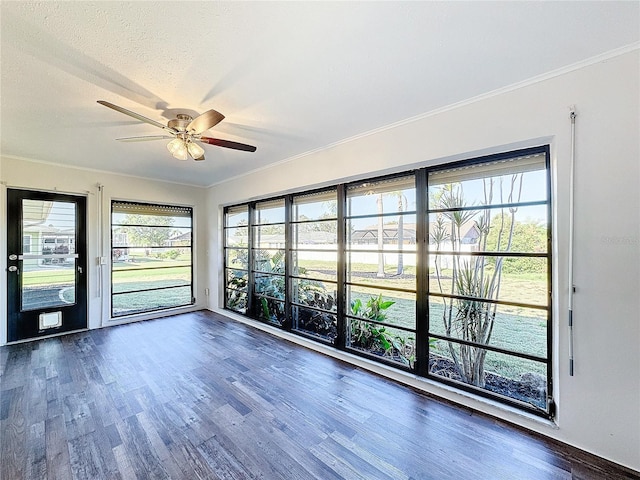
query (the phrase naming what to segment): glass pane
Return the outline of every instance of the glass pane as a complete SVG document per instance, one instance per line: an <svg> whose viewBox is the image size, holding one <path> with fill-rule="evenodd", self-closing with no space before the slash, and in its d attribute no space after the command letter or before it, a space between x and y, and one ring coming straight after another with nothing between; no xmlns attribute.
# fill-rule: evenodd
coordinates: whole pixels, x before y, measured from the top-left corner
<svg viewBox="0 0 640 480"><path fill-rule="evenodd" d="M285 215L284 200L280 200L274 200L256 203L255 214L255 223L260 224L285 223Z"/></svg>
<svg viewBox="0 0 640 480"><path fill-rule="evenodd" d="M249 268L248 263L248 249L235 249L229 248L225 249L226 259L226 266L229 267L246 270Z"/></svg>
<svg viewBox="0 0 640 480"><path fill-rule="evenodd" d="M253 301L253 317L266 322L271 323L277 326L281 326L285 320L285 315L284 302L270 298L261 297L256 295Z"/></svg>
<svg viewBox="0 0 640 480"><path fill-rule="evenodd" d="M233 247L244 247L248 246L248 227L238 227L236 228L231 228L225 229L225 236L226 246Z"/></svg>
<svg viewBox="0 0 640 480"><path fill-rule="evenodd" d="M337 311L337 286L335 283L321 282L303 279L293 279L293 285L292 300L293 302L329 311Z"/></svg>
<svg viewBox="0 0 640 480"><path fill-rule="evenodd" d="M22 274L21 306L23 310L29 310L66 305L75 303L76 259L74 255L76 251L76 206L74 202L47 201L22 199L22 229L23 235L22 250L23 258L21 276Z"/></svg>
<svg viewBox="0 0 640 480"><path fill-rule="evenodd" d="M396 178L374 182L367 182L351 185L347 187L347 216L351 216L375 214L416 211L415 182L414 175L400 178Z"/></svg>
<svg viewBox="0 0 640 480"><path fill-rule="evenodd" d="M337 319L336 315L296 306L292 306L293 328L300 331L317 336L324 340L333 341L337 336Z"/></svg>
<svg viewBox="0 0 640 480"><path fill-rule="evenodd" d="M121 202L113 201L112 206L112 316L118 316L192 304L192 217L192 211L190 207Z"/></svg>
<svg viewBox="0 0 640 480"><path fill-rule="evenodd" d="M113 293L128 292L160 288L191 285L191 266L176 266L167 268L133 269L120 269L112 271L112 289Z"/></svg>
<svg viewBox="0 0 640 480"><path fill-rule="evenodd" d="M415 333L364 321L352 319L347 319L348 326L347 345L348 347L366 352L370 354L377 355L391 361L413 368L416 352Z"/></svg>
<svg viewBox="0 0 640 480"><path fill-rule="evenodd" d="M335 189L329 191L319 192L306 195L298 195L293 198L293 221L311 220L334 219L337 217L337 194Z"/></svg>
<svg viewBox="0 0 640 480"><path fill-rule="evenodd" d="M416 286L416 253L387 253L365 252L347 252L347 281L349 282L370 284L415 290Z"/></svg>
<svg viewBox="0 0 640 480"><path fill-rule="evenodd" d="M546 387L547 369L546 364L474 347L470 347L452 342L439 340L431 342L429 362L429 372L434 375L475 386L510 398L528 403L542 409L546 409Z"/></svg>
<svg viewBox="0 0 640 480"><path fill-rule="evenodd" d="M191 232L190 228L177 228L172 225L161 226L112 226L112 247L161 247L182 248L191 246ZM156 217L168 222L172 221L172 217Z"/></svg>
<svg viewBox="0 0 640 480"><path fill-rule="evenodd" d="M546 205L542 206L530 206L514 208L512 213L509 209L486 209L482 210L449 212L430 214L429 219L429 242L431 250L456 251L506 251L522 253L547 253L547 224ZM510 230L513 222L514 228Z"/></svg>
<svg viewBox="0 0 640 480"><path fill-rule="evenodd" d="M416 307L415 294L402 292L398 292L376 288L369 288L353 286L347 287L347 314L377 321L401 326L407 328L412 329L416 329L416 318L415 313Z"/></svg>
<svg viewBox="0 0 640 480"><path fill-rule="evenodd" d="M248 272L242 270L226 269L226 275L227 287L229 287L238 290L246 290L248 282Z"/></svg>
<svg viewBox="0 0 640 480"><path fill-rule="evenodd" d="M278 275L256 274L254 281L254 289L255 293L261 294L280 299L284 299L285 289L285 281L284 276Z"/></svg>
<svg viewBox="0 0 640 480"><path fill-rule="evenodd" d="M435 292L522 303L541 306L548 306L547 258L465 256L435 255L430 257L430 291Z"/></svg>
<svg viewBox="0 0 640 480"><path fill-rule="evenodd" d="M293 275L312 278L322 280L328 280L337 281L337 253L325 251L293 251Z"/></svg>
<svg viewBox="0 0 640 480"><path fill-rule="evenodd" d="M234 310L241 313L246 313L247 304L247 300L248 296L246 291L241 291L237 290L227 289L226 292L226 304L227 308Z"/></svg>
<svg viewBox="0 0 640 480"><path fill-rule="evenodd" d="M293 224L293 240L294 248L315 249L336 249L337 245L337 221L324 221L322 222L317 222L297 224Z"/></svg>
<svg viewBox="0 0 640 480"><path fill-rule="evenodd" d="M68 258L42 259L27 259L23 261L21 274L22 278L21 303L23 311L59 306L64 306L75 303L75 283L76 261L72 256Z"/></svg>
<svg viewBox="0 0 640 480"><path fill-rule="evenodd" d="M276 273L285 274L285 254L284 250L254 250L254 262L253 269L256 271L268 273Z"/></svg>
<svg viewBox="0 0 640 480"><path fill-rule="evenodd" d="M468 307L469 303L444 298L430 297L429 314L430 333L471 341L545 358L547 357L547 320L546 311L542 310L505 306L492 306L486 303L474 302L476 307L473 311Z"/></svg>
<svg viewBox="0 0 640 480"><path fill-rule="evenodd" d="M348 248L355 249L361 248L396 249L394 250L404 249L415 250L416 238L416 218L415 214L405 214L392 216L360 218L348 220L346 226ZM379 241L380 237L382 240L381 244Z"/></svg>
<svg viewBox="0 0 640 480"><path fill-rule="evenodd" d="M191 304L191 286L186 286L157 290L116 294L112 295L112 310L114 316L119 316L156 310L165 308L189 305Z"/></svg>
<svg viewBox="0 0 640 480"><path fill-rule="evenodd" d="M240 226L244 226L248 225L248 206L244 205L243 206L227 208L225 216L225 226L230 227Z"/></svg>
<svg viewBox="0 0 640 480"><path fill-rule="evenodd" d="M458 208L479 205L493 205L507 203L513 203L539 201L547 201L547 176L544 163L544 155L538 165L533 166L536 170L521 172L517 168L511 173L497 170L493 172L486 165L465 167L457 171L451 171L446 175L436 172L429 175L429 185L428 192L430 209ZM474 168L478 170L476 174L471 173Z"/></svg>
<svg viewBox="0 0 640 480"><path fill-rule="evenodd" d="M173 267L180 266L191 266L191 248L112 248L112 266L113 270L128 270Z"/></svg>
<svg viewBox="0 0 640 480"><path fill-rule="evenodd" d="M269 225L263 226L254 227L254 246L262 248L284 248L285 244L285 225Z"/></svg>

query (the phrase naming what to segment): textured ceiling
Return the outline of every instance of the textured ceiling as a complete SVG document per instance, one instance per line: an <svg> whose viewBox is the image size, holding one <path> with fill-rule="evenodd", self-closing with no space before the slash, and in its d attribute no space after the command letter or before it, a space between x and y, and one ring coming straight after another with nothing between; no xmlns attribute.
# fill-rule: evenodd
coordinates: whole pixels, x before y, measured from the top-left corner
<svg viewBox="0 0 640 480"><path fill-rule="evenodd" d="M562 68L640 42L640 2L98 2L1 2L1 154L11 156L204 186L336 143L342 140ZM227 117L206 135L257 145L257 153L240 152L206 145L206 162L176 161L166 150L164 141L125 143L114 141L121 137L162 134L160 130L97 104L96 100L105 100L164 123L180 112L200 113L213 108Z"/></svg>

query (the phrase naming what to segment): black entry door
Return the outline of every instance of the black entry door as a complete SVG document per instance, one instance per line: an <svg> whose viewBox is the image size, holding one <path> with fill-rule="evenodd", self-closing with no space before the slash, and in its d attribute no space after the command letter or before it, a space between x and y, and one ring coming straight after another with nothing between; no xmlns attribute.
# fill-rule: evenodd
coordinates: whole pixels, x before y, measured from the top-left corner
<svg viewBox="0 0 640 480"><path fill-rule="evenodd" d="M8 342L20 340L85 328L87 324L86 250L86 197L22 190L8 189L7 206L7 246L8 258L7 267Z"/></svg>

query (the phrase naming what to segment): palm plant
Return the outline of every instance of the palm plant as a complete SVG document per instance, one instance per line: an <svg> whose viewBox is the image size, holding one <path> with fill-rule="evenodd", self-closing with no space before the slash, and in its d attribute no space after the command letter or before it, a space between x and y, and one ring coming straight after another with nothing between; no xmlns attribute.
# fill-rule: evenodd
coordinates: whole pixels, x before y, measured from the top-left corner
<svg viewBox="0 0 640 480"><path fill-rule="evenodd" d="M490 209L470 208L466 203L461 185L445 185L439 199L439 208L446 210L439 215L433 228L431 238L436 245L436 252L440 251L445 242L451 242L451 282L448 294L459 298L442 298L443 308L442 319L446 335L470 343L447 342L448 350L458 374L464 382L483 388L485 383L484 368L487 350L484 346L490 344L496 315L497 304L491 301L498 299L502 273L503 257L497 257L491 262L483 255L471 257L459 254L462 250L463 228L472 221L479 234L478 245L480 251L487 251L487 236L492 228L497 229L495 244L490 246L497 251L510 251L514 232L516 208L502 209L492 218ZM522 174L513 174L510 182L507 203L511 203L515 193L519 199L522 187ZM484 205L491 205L496 178L483 179L484 193ZM444 293L445 285L442 279L441 254L435 253L435 271L440 292ZM500 184L498 190L502 193L503 178L498 178ZM505 199L501 198L499 203L505 203Z"/></svg>

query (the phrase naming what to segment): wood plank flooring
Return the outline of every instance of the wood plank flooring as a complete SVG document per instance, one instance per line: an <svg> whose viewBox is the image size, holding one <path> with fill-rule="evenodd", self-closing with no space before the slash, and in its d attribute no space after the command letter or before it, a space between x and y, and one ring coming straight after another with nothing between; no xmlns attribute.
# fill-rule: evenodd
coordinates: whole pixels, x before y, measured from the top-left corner
<svg viewBox="0 0 640 480"><path fill-rule="evenodd" d="M638 475L580 451L525 432L500 421L442 402L370 373L215 314L205 311L97 330L0 348L0 478L8 480L29 479L191 479L377 479L484 479L640 479Z"/></svg>

